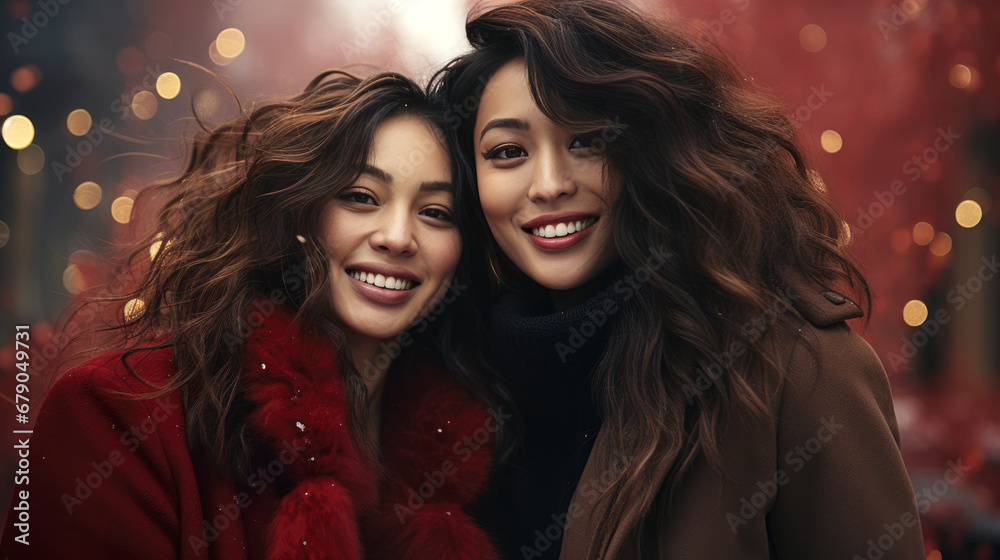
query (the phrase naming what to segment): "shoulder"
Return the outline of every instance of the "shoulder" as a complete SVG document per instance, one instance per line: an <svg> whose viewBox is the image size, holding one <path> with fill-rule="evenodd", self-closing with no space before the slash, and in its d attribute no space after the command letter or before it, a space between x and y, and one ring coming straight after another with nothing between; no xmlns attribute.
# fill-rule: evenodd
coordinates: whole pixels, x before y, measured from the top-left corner
<svg viewBox="0 0 1000 560"><path fill-rule="evenodd" d="M873 348L844 321L863 316L861 309L847 297L831 289L808 283L798 274L785 274L787 297L791 304L786 320L777 322L772 336L777 348L782 378L779 401L779 418L804 414L819 416L826 413L843 415L880 415L890 426L894 436L898 440L889 382L884 368Z"/></svg>
<svg viewBox="0 0 1000 560"><path fill-rule="evenodd" d="M167 383L174 374L173 353L170 348L141 349L133 353L116 351L102 354L68 370L57 378L46 394L45 401L57 399L103 399L116 394L120 398L126 395L137 396L154 391Z"/></svg>

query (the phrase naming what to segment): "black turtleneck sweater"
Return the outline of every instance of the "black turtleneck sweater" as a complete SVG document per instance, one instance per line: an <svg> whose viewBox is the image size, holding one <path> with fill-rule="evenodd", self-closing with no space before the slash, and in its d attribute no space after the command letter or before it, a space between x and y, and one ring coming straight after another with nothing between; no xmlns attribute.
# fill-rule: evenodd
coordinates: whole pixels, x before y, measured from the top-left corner
<svg viewBox="0 0 1000 560"><path fill-rule="evenodd" d="M506 463L498 466L488 497L483 504L481 518L494 536L500 553L507 560L558 559L568 507L592 448L600 423L591 389L591 374L604 349L614 317L605 311L615 293L609 286L583 304L562 312L554 312L547 293L532 297L510 294L501 297L491 310L489 321L489 352L493 365L505 378L518 410L523 443Z"/></svg>

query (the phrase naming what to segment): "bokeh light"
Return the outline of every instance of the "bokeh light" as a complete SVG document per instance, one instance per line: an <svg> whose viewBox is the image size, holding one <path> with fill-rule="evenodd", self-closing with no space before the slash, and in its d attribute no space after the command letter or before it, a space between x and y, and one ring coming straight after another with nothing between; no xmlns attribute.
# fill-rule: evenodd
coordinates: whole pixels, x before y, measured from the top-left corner
<svg viewBox="0 0 1000 560"><path fill-rule="evenodd" d="M0 248L4 247L8 243L10 236L10 232L9 228L6 223L0 220Z"/></svg>
<svg viewBox="0 0 1000 560"><path fill-rule="evenodd" d="M88 132L92 125L92 117L85 109L77 109L69 113L66 121L69 132L76 136L82 136Z"/></svg>
<svg viewBox="0 0 1000 560"><path fill-rule="evenodd" d="M143 300L136 298L128 301L124 306L123 311L125 320L130 321L138 317L143 313L145 305Z"/></svg>
<svg viewBox="0 0 1000 560"><path fill-rule="evenodd" d="M178 95L181 89L181 82L178 75L172 72L165 72L157 78L156 85L156 91L163 99L173 99Z"/></svg>
<svg viewBox="0 0 1000 560"><path fill-rule="evenodd" d="M154 117L158 109L158 102L154 94L149 91L141 91L134 96L132 101L131 108L134 115L141 120L148 120Z"/></svg>
<svg viewBox="0 0 1000 560"><path fill-rule="evenodd" d="M829 153L837 153L843 148L843 140L840 134L833 130L826 130L821 135L820 139L822 148Z"/></svg>
<svg viewBox="0 0 1000 560"><path fill-rule="evenodd" d="M76 264L69 264L63 272L62 279L63 285L68 292L73 295L77 295L85 290L85 276Z"/></svg>
<svg viewBox="0 0 1000 560"><path fill-rule="evenodd" d="M217 47L217 42L213 41L209 48L209 56L213 63L220 66L225 66L233 62L234 58L229 58L222 55L219 51Z"/></svg>
<svg viewBox="0 0 1000 560"><path fill-rule="evenodd" d="M952 85L957 88L965 88L969 86L972 81L972 72L969 67L961 64L957 64L951 68L949 75L949 80Z"/></svg>
<svg viewBox="0 0 1000 560"><path fill-rule="evenodd" d="M243 51L245 47L245 38L243 33L239 29L229 28L220 32L217 37L215 42L217 51L221 56L229 59L233 59L239 56Z"/></svg>
<svg viewBox="0 0 1000 560"><path fill-rule="evenodd" d="M983 211L980 204L972 200L963 200L957 207L955 213L957 223L962 227L967 228L972 228L979 224L983 215Z"/></svg>
<svg viewBox="0 0 1000 560"><path fill-rule="evenodd" d="M14 71L11 75L11 85L14 90L20 93L26 93L37 87L41 79L41 72L37 66L30 64L22 66Z"/></svg>
<svg viewBox="0 0 1000 560"><path fill-rule="evenodd" d="M116 60L117 66L122 73L127 76L137 76L143 71L144 57L142 51L135 47L129 46L119 51Z"/></svg>
<svg viewBox="0 0 1000 560"><path fill-rule="evenodd" d="M813 53L821 51L826 46L827 40L827 34L823 28L814 24L805 25L800 31L799 36L800 45L807 51Z"/></svg>
<svg viewBox="0 0 1000 560"><path fill-rule="evenodd" d="M13 110L13 102L10 96L4 93L0 93L0 117L9 113Z"/></svg>
<svg viewBox="0 0 1000 560"><path fill-rule="evenodd" d="M131 216L132 209L134 204L134 200L126 196L122 196L115 199L112 203L111 210L113 219L117 222L123 224L129 223Z"/></svg>
<svg viewBox="0 0 1000 560"><path fill-rule="evenodd" d="M904 322L911 327L917 327L924 323L928 315L928 310L925 304L918 300L911 300L904 306L903 313Z"/></svg>
<svg viewBox="0 0 1000 560"><path fill-rule="evenodd" d="M951 251L952 245L952 238L946 233L942 232L938 232L930 244L929 249L931 253L937 256L945 256Z"/></svg>
<svg viewBox="0 0 1000 560"><path fill-rule="evenodd" d="M37 144L32 144L18 152L17 157L18 168L27 175L35 175L43 169L45 164L45 156L43 151Z"/></svg>
<svg viewBox="0 0 1000 560"><path fill-rule="evenodd" d="M918 245L924 246L930 244L934 237L935 233L934 228L929 223L923 222L918 222L913 228L912 233L913 241Z"/></svg>
<svg viewBox="0 0 1000 560"><path fill-rule="evenodd" d="M5 120L2 129L2 136L5 143L11 148L17 150L23 149L30 145L34 138L34 127L31 121L27 117L20 115L12 115Z"/></svg>
<svg viewBox="0 0 1000 560"><path fill-rule="evenodd" d="M92 209L98 205L102 198L102 189L97 183L90 181L81 183L74 191L73 199L76 206L83 210L88 210Z"/></svg>

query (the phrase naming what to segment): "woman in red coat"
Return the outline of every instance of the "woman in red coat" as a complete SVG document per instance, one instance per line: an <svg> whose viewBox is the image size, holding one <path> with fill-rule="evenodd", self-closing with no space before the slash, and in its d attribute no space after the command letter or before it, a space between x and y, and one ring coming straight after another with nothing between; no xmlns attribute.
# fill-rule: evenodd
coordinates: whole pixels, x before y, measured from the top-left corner
<svg viewBox="0 0 1000 560"><path fill-rule="evenodd" d="M134 244L115 277L138 279L129 289L113 284L76 316L113 313L118 323L110 350L59 376L41 407L31 440L30 483L15 489L0 555L16 558L494 559L488 536L466 515L488 478L505 412L492 404L490 387L452 350L461 333L456 317L464 287L454 280L462 252L461 235L453 216L453 180L443 120L415 85L402 76L384 73L363 80L341 72L326 72L290 101L265 105L197 139L187 169L177 180L149 189L140 200L162 201L154 230ZM25 530L18 526L22 500L30 504Z"/></svg>

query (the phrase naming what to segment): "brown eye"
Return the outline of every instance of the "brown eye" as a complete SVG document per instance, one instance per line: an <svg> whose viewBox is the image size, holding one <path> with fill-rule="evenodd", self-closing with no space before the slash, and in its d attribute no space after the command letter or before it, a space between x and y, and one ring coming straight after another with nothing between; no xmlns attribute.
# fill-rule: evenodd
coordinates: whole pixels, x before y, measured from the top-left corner
<svg viewBox="0 0 1000 560"><path fill-rule="evenodd" d="M497 159L502 160L515 159L528 156L527 154L521 147L514 145L501 145L483 154L484 159L488 160Z"/></svg>

